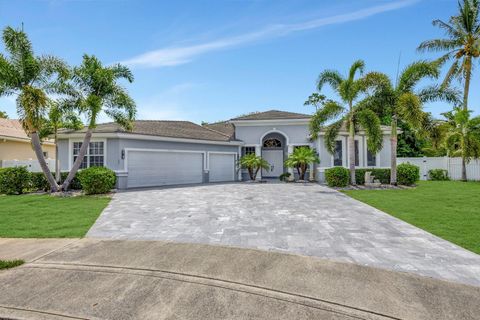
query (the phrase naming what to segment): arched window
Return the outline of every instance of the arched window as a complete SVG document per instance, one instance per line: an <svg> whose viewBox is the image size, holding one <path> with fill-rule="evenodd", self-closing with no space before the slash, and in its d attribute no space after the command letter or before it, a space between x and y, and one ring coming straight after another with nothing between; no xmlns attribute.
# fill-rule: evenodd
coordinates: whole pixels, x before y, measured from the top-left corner
<svg viewBox="0 0 480 320"><path fill-rule="evenodd" d="M282 146L282 144L280 140L273 138L271 138L264 141L263 146L265 148L281 148Z"/></svg>

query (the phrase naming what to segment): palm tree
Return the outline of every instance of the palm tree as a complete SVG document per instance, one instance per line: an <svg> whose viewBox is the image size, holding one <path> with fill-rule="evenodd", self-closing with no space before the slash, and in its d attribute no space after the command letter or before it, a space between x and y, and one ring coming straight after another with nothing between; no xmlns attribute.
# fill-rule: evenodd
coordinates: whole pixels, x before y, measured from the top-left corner
<svg viewBox="0 0 480 320"><path fill-rule="evenodd" d="M38 57L34 55L32 45L27 36L23 31L14 29L10 27L6 27L3 31L2 38L9 57L0 54L0 96L7 96L17 94L17 112L20 120L25 130L31 137L32 146L43 172L49 183L53 192L58 191L58 186L46 163L42 150L39 132L42 128L45 115L48 109L49 101L48 94L56 93L60 92L60 83L69 78L69 71L67 66L64 62L57 58L52 56L44 56Z"/></svg>
<svg viewBox="0 0 480 320"><path fill-rule="evenodd" d="M77 130L81 129L83 125L80 118L71 110L67 110L61 106L60 106L58 102L52 100L50 103L51 105L49 109L48 116L45 120L42 128L40 134L40 138L47 137L53 135L55 147L55 179L57 183L60 183L61 178L59 157L58 156L58 132L60 128L66 129L70 129Z"/></svg>
<svg viewBox="0 0 480 320"><path fill-rule="evenodd" d="M424 61L418 61L407 66L399 75L395 86L386 74L372 72L365 77L366 84L375 84L377 89L375 93L363 101L364 105L373 110L379 115L386 115L390 118L391 132L391 172L390 183L396 186L397 180L397 150L398 134L397 129L399 121L405 123L417 133L415 134L425 133L425 126L428 121L429 117L423 110L424 103L440 100L451 102L458 102L458 92L447 87L441 87L434 85L427 86L421 89L415 90L419 83L427 79L437 79L440 73L438 64Z"/></svg>
<svg viewBox="0 0 480 320"><path fill-rule="evenodd" d="M462 180L467 181L466 164L472 160L480 158L480 116L470 118L470 111L457 106L454 110L443 114L447 118L447 123L443 124L446 128L445 144L447 148L449 156L460 156L462 159Z"/></svg>
<svg viewBox="0 0 480 320"><path fill-rule="evenodd" d="M448 23L441 20L434 20L433 25L441 28L445 31L447 38L429 40L421 43L417 50L422 51L430 51L437 52L442 51L447 52L437 60L441 64L454 60L446 75L443 85L446 86L455 78L460 80L464 80L463 103L464 110L468 110L468 100L470 83L472 74L473 60L480 56L479 44L480 38L480 28L479 15L480 5L478 0L464 0L458 3L459 11L458 15L451 17Z"/></svg>
<svg viewBox="0 0 480 320"><path fill-rule="evenodd" d="M348 151L351 182L354 186L356 184L355 173L355 149L354 136L360 127L364 128L368 139L367 147L373 154L382 148L382 132L380 126L380 120L376 113L369 109L363 106L361 97L374 87L367 84L364 77L356 79L357 73L363 74L364 66L364 62L360 60L354 62L350 69L348 76L345 79L338 71L328 70L324 71L319 75L317 87L320 92L325 84L329 84L332 88L338 94L342 101L338 102L331 100L327 100L323 105L312 117L310 124L310 133L312 139L316 139L320 130L324 126L327 121L336 120L325 127L325 140L328 151L333 153L335 146L335 139L344 124L349 131L348 142Z"/></svg>
<svg viewBox="0 0 480 320"><path fill-rule="evenodd" d="M270 164L265 160L261 157L256 155L253 153L249 154L247 154L241 157L238 164L240 168L248 170L249 176L251 180L255 180L258 173L260 169L264 169L267 170L270 168Z"/></svg>
<svg viewBox="0 0 480 320"><path fill-rule="evenodd" d="M62 105L71 110L78 110L80 114L85 114L88 122L86 133L77 157L73 165L71 170L62 185L62 190L67 190L71 181L75 176L80 167L89 146L93 130L96 126L99 115L103 112L127 130L131 130L136 112L136 107L133 100L122 86L118 84L118 80L125 79L130 83L133 82L133 75L129 69L125 66L118 64L111 66L103 66L101 62L94 56L84 55L81 66L73 68L72 82L70 90L70 97L61 101Z"/></svg>
<svg viewBox="0 0 480 320"><path fill-rule="evenodd" d="M285 166L291 168L296 168L298 172L299 176L299 180L305 180L305 174L309 164L316 163L320 163L319 158L314 150L308 147L297 147L289 156L285 161ZM313 168L310 169L313 170Z"/></svg>

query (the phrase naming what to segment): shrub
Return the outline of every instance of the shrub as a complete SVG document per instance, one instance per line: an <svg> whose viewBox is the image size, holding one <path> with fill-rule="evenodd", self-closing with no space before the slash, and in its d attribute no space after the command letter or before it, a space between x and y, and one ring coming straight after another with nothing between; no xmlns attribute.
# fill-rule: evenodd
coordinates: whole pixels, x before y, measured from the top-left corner
<svg viewBox="0 0 480 320"><path fill-rule="evenodd" d="M89 167L91 168L84 169L78 172L78 178L80 181L82 188L86 194L102 194L108 192L115 187L116 177L114 171L105 167Z"/></svg>
<svg viewBox="0 0 480 320"><path fill-rule="evenodd" d="M450 180L448 176L448 171L443 169L433 169L428 171L428 176L429 180L436 181L445 181Z"/></svg>
<svg viewBox="0 0 480 320"><path fill-rule="evenodd" d="M397 182L401 185L412 185L417 181L420 179L420 171L418 166L413 165L409 163L403 163L397 166Z"/></svg>
<svg viewBox="0 0 480 320"><path fill-rule="evenodd" d="M336 167L325 170L325 173L327 185L331 187L344 187L348 185L350 180L349 175L349 170L343 167Z"/></svg>
<svg viewBox="0 0 480 320"><path fill-rule="evenodd" d="M27 170L25 166L15 167L4 168L0 169L0 193L12 195L13 194L21 194L28 190L31 185L31 173Z"/></svg>
<svg viewBox="0 0 480 320"><path fill-rule="evenodd" d="M43 172L35 172L31 173L31 188L35 191L48 191L50 190L50 186Z"/></svg>
<svg viewBox="0 0 480 320"><path fill-rule="evenodd" d="M291 175L292 174L288 172L284 172L286 173L282 173L279 177L279 180L282 181L288 182Z"/></svg>
<svg viewBox="0 0 480 320"><path fill-rule="evenodd" d="M371 169L356 169L355 173L356 177L356 180L357 184L363 185L365 182L365 172L366 172L370 171L374 177L374 179L378 179L383 184L389 184L390 182L390 178L391 170L389 169L385 169L373 168Z"/></svg>
<svg viewBox="0 0 480 320"><path fill-rule="evenodd" d="M81 190L82 188L82 186L79 179L78 178L78 172L77 174L72 180L69 186L69 189L76 190ZM62 172L61 174L61 178L62 184L66 178L68 174L68 172Z"/></svg>

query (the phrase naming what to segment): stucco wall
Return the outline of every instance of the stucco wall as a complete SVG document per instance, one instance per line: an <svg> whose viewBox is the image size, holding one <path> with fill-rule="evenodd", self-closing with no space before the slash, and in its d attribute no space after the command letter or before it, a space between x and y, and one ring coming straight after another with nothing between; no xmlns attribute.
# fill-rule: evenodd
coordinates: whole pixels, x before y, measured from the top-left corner
<svg viewBox="0 0 480 320"><path fill-rule="evenodd" d="M29 142L25 142L5 140L1 139L0 142L0 160L23 160L36 159L36 156ZM45 145L45 143L42 147L43 152L48 152L48 158L53 159L55 158L55 149L54 145Z"/></svg>
<svg viewBox="0 0 480 320"><path fill-rule="evenodd" d="M257 145L261 144L262 136L271 131L283 133L287 136L288 139L287 144L310 144L308 140L309 134L307 125L266 125L264 126L236 126L236 138L243 141L248 145Z"/></svg>

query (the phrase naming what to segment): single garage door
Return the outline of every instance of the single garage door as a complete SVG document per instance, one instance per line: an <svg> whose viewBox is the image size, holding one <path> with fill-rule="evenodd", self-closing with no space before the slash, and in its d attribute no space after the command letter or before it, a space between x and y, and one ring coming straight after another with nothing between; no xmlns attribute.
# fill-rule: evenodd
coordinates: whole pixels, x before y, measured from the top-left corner
<svg viewBox="0 0 480 320"><path fill-rule="evenodd" d="M128 152L128 188L156 186L184 184L203 183L203 153L166 151L134 151L132 150Z"/></svg>
<svg viewBox="0 0 480 320"><path fill-rule="evenodd" d="M210 153L209 156L209 182L220 182L235 181L235 154L220 154Z"/></svg>

